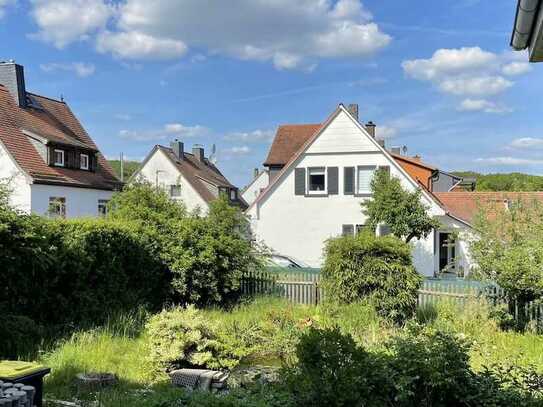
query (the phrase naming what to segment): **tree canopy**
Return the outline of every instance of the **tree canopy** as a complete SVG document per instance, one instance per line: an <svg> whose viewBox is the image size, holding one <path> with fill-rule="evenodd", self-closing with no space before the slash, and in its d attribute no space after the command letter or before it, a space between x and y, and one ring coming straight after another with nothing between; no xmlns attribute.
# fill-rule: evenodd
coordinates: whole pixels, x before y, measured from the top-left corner
<svg viewBox="0 0 543 407"><path fill-rule="evenodd" d="M517 172L511 173L504 173L482 174L471 171L459 171L453 173L462 177L476 178L476 191L543 191L543 176L531 175Z"/></svg>
<svg viewBox="0 0 543 407"><path fill-rule="evenodd" d="M428 215L428 208L421 200L421 191L418 189L412 192L405 189L398 178L390 176L388 172L378 169L371 183L372 199L367 200L362 203L362 211L368 217L367 226L374 229L381 224L386 224L390 229L393 235L408 242L414 238L418 239L427 237L432 230L439 226L439 222Z"/></svg>

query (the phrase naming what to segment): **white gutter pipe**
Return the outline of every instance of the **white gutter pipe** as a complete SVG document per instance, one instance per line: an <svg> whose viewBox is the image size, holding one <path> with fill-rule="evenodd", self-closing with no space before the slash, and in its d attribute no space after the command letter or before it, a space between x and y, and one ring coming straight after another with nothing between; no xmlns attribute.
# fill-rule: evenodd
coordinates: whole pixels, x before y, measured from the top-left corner
<svg viewBox="0 0 543 407"><path fill-rule="evenodd" d="M529 45L532 34L535 27L535 21L539 8L540 0L519 0L518 3L514 27L511 40L511 46L518 51L526 49Z"/></svg>

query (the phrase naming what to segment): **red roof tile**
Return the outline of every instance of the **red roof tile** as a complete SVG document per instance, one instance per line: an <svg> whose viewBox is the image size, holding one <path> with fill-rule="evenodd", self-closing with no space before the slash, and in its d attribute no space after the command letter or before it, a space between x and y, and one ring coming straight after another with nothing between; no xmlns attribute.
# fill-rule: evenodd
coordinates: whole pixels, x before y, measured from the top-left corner
<svg viewBox="0 0 543 407"><path fill-rule="evenodd" d="M524 201L537 200L543 202L543 192L443 192L439 193L434 193L445 209L452 215L466 222L472 224L479 211L484 208L497 203L504 203L504 208L508 200L509 201L521 200Z"/></svg>
<svg viewBox="0 0 543 407"><path fill-rule="evenodd" d="M27 136L22 131L29 131L53 142L98 151L95 144L68 107L66 103L29 93L28 97L41 108L30 107L20 108L5 87L0 84L0 141L21 169L31 177L35 183L42 183L111 190L118 188L120 183L106 159L98 152L98 163L96 171L92 172L58 167L51 167L43 159Z"/></svg>
<svg viewBox="0 0 543 407"><path fill-rule="evenodd" d="M322 125L320 124L304 124L294 125L291 124L287 125L280 125L278 129L267 158L264 163L264 166L285 165L291 158Z"/></svg>

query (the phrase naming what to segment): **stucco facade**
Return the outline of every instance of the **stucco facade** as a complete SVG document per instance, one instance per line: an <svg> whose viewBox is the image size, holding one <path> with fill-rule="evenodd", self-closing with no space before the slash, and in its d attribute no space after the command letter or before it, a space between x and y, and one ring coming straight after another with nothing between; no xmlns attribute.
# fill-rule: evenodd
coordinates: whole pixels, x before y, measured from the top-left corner
<svg viewBox="0 0 543 407"><path fill-rule="evenodd" d="M314 267L320 267L323 262L323 249L327 239L341 235L343 225L364 225L366 220L361 209L361 204L364 200L372 198L370 194L345 194L343 190L344 180L344 168L364 166L375 167L387 166L392 176L399 178L405 189L414 190L419 187L400 165L390 156L344 108L340 107L323 128L292 160L282 171L266 190L249 208L247 212L250 217L256 238L278 253L295 257ZM439 256L438 237L440 232L463 231L469 229L466 225L449 217L437 202L423 190L421 199L428 206L429 214L438 218L443 226L440 230L432 232L426 239L412 242L414 263L418 271L423 275L432 276L439 270ZM295 195L296 168L316 168L337 168L339 190L337 194L324 193L315 195L307 194ZM459 241L455 245L456 256L464 269L469 269L469 259L465 244Z"/></svg>

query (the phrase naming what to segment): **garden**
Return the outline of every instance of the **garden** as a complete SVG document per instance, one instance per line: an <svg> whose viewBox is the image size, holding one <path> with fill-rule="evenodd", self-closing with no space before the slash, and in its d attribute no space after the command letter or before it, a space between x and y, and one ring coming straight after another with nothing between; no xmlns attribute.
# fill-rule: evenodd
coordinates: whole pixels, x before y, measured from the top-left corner
<svg viewBox="0 0 543 407"><path fill-rule="evenodd" d="M433 220L425 220L413 196L401 201L413 207L405 224L391 224L395 236L377 237L369 232L329 240L325 250L325 263L320 276L327 296L319 305L297 305L272 295L243 296L242 286L245 276L264 271L266 250L250 238L249 224L243 214L220 199L213 203L208 214L192 213L149 185L132 185L113 198L106 219L54 220L19 213L0 203L0 357L36 361L52 369L45 382L45 397L51 405L96 406L478 406L543 406L543 338L531 325L511 323L510 309L490 304L485 298L474 298L461 305L447 300L418 306L417 298L422 279L413 268L408 241L433 227ZM541 297L541 262L532 256L533 262L525 263L527 239L516 235L523 224L521 214L515 214L514 240L504 238L506 218L499 228L480 228L487 238L474 249L488 261L481 262L480 279L489 269L520 305ZM171 385L170 371L183 368L208 368L228 373L228 389L213 392L188 390ZM79 373L112 373L116 384L106 387L87 386L76 379ZM376 221L390 215L373 206L368 209ZM525 279L514 285L521 271ZM507 261L499 261L508 249ZM538 252L534 242L529 251Z"/></svg>

